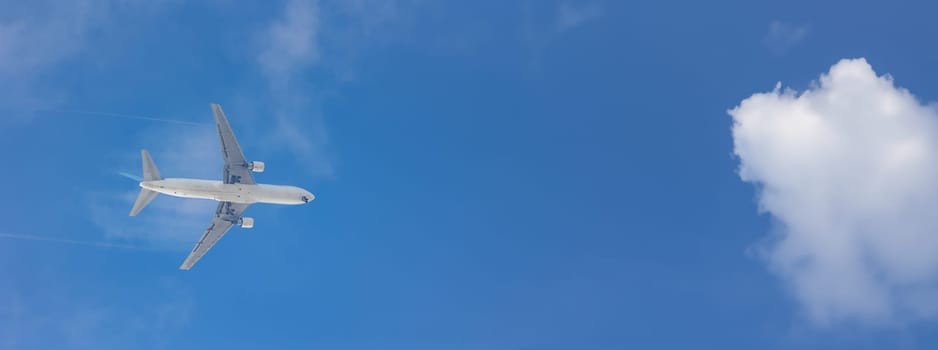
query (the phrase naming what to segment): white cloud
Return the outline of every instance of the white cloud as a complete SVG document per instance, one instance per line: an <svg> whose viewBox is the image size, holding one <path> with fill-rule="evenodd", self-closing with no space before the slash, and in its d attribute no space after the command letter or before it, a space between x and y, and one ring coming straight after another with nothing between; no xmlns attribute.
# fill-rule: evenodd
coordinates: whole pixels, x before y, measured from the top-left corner
<svg viewBox="0 0 938 350"><path fill-rule="evenodd" d="M602 15L602 9L598 4L594 3L581 4L577 5L569 2L561 2L558 8L556 22L556 27L558 31L564 31L569 30L596 19Z"/></svg>
<svg viewBox="0 0 938 350"><path fill-rule="evenodd" d="M890 76L877 76L865 59L841 60L806 91L781 90L780 85L772 92L754 94L728 113L735 119L732 131L736 154L740 161L739 175L743 180L757 185L760 210L769 213L778 222L777 233L762 249L771 269L783 277L811 320L820 325L844 321L878 324L909 321L938 315L938 182L938 110L920 102L908 91L896 86Z"/></svg>
<svg viewBox="0 0 938 350"><path fill-rule="evenodd" d="M807 36L809 29L807 25L797 25L778 21L774 21L770 23L768 32L763 39L763 44L775 53L780 54L786 52L791 48L801 42Z"/></svg>

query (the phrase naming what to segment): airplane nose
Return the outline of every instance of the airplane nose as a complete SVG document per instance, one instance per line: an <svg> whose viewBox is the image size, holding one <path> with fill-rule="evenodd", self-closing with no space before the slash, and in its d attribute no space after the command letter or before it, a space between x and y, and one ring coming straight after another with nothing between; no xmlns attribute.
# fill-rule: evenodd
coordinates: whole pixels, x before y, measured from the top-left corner
<svg viewBox="0 0 938 350"><path fill-rule="evenodd" d="M308 203L314 199L315 199L315 196L312 194L308 192L305 195L301 196L301 200L305 203Z"/></svg>

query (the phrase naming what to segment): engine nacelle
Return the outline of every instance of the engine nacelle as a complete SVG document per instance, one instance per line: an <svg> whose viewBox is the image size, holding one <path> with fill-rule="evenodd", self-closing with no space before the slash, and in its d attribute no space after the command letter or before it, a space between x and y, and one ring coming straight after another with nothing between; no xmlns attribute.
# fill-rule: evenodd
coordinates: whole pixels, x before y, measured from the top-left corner
<svg viewBox="0 0 938 350"><path fill-rule="evenodd" d="M253 161L249 163L249 167L251 171L260 173L261 172L265 171L265 166L264 162L258 161Z"/></svg>
<svg viewBox="0 0 938 350"><path fill-rule="evenodd" d="M239 225L243 228L247 229L255 227L254 226L254 219L250 217L243 217L239 219L238 224Z"/></svg>

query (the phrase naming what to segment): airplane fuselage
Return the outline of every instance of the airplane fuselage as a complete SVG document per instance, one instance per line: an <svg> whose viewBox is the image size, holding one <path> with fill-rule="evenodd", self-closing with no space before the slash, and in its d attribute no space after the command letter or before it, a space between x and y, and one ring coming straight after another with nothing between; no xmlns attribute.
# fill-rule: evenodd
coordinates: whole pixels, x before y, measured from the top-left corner
<svg viewBox="0 0 938 350"><path fill-rule="evenodd" d="M196 198L247 204L256 203L287 204L303 204L313 200L314 196L308 191L299 187L263 184L226 184L221 181L179 178L167 178L165 179L140 182L140 186L146 189L172 196L188 198Z"/></svg>

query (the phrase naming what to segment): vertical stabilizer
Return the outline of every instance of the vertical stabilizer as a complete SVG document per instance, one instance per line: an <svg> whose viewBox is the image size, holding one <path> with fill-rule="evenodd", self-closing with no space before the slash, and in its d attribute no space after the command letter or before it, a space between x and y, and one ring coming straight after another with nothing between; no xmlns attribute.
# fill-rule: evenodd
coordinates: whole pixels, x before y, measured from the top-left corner
<svg viewBox="0 0 938 350"><path fill-rule="evenodd" d="M161 180L162 178L150 155L147 150L141 150L143 165L143 180L146 181Z"/></svg>
<svg viewBox="0 0 938 350"><path fill-rule="evenodd" d="M142 159L143 181L148 181L163 180L149 153L145 149L141 151ZM140 192L129 215L134 217L158 195L158 192L152 191L142 187Z"/></svg>

